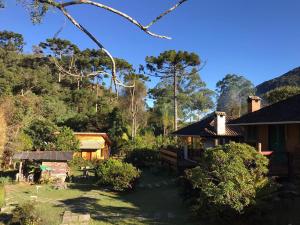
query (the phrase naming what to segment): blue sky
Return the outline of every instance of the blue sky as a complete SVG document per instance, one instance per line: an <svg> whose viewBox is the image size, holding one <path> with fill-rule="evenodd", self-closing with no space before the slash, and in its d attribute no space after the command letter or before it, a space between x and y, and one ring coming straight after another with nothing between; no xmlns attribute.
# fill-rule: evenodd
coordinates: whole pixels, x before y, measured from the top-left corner
<svg viewBox="0 0 300 225"><path fill-rule="evenodd" d="M300 57L300 0L253 0L249 1L241 0L190 0L152 27L152 31L173 37L171 41L154 38L147 35L131 24L119 17L105 11L88 6L74 6L69 8L70 12L97 37L114 56L124 58L136 66L144 62L145 55L157 55L163 51L171 49L184 50L196 52L207 64L201 72L201 76L210 89L215 89L215 83L229 73L235 73L246 77L256 84L280 75L300 65L299 61ZM27 45L24 52L31 52L31 46L40 42L53 35L64 23L64 18L60 12L53 10L48 13L42 24L33 26L25 9L20 6L16 6L15 0L7 0L8 4L5 9L0 9L0 29L12 30L23 34ZM174 4L175 0L104 0L100 2L116 7L146 24L161 12ZM75 43L82 48L92 48L96 47L93 42L68 22L59 37L68 39Z"/></svg>

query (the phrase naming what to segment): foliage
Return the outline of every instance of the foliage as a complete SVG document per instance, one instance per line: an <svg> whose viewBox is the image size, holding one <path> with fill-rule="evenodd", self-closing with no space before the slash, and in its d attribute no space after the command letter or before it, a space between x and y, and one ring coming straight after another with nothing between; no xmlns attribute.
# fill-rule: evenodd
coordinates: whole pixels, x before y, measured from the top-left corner
<svg viewBox="0 0 300 225"><path fill-rule="evenodd" d="M1 185L8 184L12 183L12 178L10 177L0 177L0 183Z"/></svg>
<svg viewBox="0 0 300 225"><path fill-rule="evenodd" d="M20 34L4 30L5 31L0 32L0 47L6 50L7 51L22 51L24 46L25 45L23 36Z"/></svg>
<svg viewBox="0 0 300 225"><path fill-rule="evenodd" d="M56 150L61 151L78 151L79 149L79 142L76 138L73 132L70 128L66 127L62 127L64 128L61 128L59 133L56 137L55 143L56 147Z"/></svg>
<svg viewBox="0 0 300 225"><path fill-rule="evenodd" d="M297 67L280 76L264 82L257 86L256 89L256 93L259 97L260 96L274 89L286 86L300 86L300 67Z"/></svg>
<svg viewBox="0 0 300 225"><path fill-rule="evenodd" d="M25 133L30 136L33 142L34 149L37 150L51 150L54 148L55 136L55 132L57 132L57 128L55 124L50 121L46 120L39 120L37 119L33 121L32 122L29 127L25 130Z"/></svg>
<svg viewBox="0 0 300 225"><path fill-rule="evenodd" d="M15 142L14 146L16 151L29 151L33 149L33 142L31 137L25 133L24 132L20 132L17 136L15 140Z"/></svg>
<svg viewBox="0 0 300 225"><path fill-rule="evenodd" d="M263 98L270 104L274 104L275 103L286 99L295 95L300 94L300 87L294 86L283 86L285 87L280 87L270 91L265 94L264 94Z"/></svg>
<svg viewBox="0 0 300 225"><path fill-rule="evenodd" d="M197 167L186 171L185 178L185 192L186 196L192 203L194 211L202 216L229 213L235 213L242 214L247 208L256 204L258 195L261 191L268 192L268 187L271 182L267 176L268 168L268 162L267 158L260 154L252 147L246 144L232 143L206 150L202 159Z"/></svg>
<svg viewBox="0 0 300 225"><path fill-rule="evenodd" d="M80 169L82 167L92 167L93 165L94 164L90 161L86 160L79 156L75 156L71 161L69 161L68 165L72 168L70 169L76 170Z"/></svg>
<svg viewBox="0 0 300 225"><path fill-rule="evenodd" d="M0 208L4 206L5 202L5 191L4 184L2 183L0 183Z"/></svg>
<svg viewBox="0 0 300 225"><path fill-rule="evenodd" d="M155 150L149 149L135 149L126 155L126 157L125 161L132 164L136 167L141 169L144 168L150 168L158 164L159 162L159 152Z"/></svg>
<svg viewBox="0 0 300 225"><path fill-rule="evenodd" d="M40 225L44 224L36 208L37 204L33 204L33 202L26 202L22 204L17 206L12 212L13 216L12 220L12 224L29 225Z"/></svg>
<svg viewBox="0 0 300 225"><path fill-rule="evenodd" d="M133 165L118 160L112 159L108 160L100 163L96 168L96 173L99 179L99 184L102 185L106 186L110 188L115 191L125 191L133 188L136 180L140 175L140 171L133 166Z"/></svg>
<svg viewBox="0 0 300 225"><path fill-rule="evenodd" d="M213 107L212 97L213 92L207 89L204 81L200 77L198 72L201 61L197 54L184 51L179 51L172 50L163 52L158 57L151 56L146 58L146 67L150 74L153 76L161 78L161 81L153 88L149 90L150 97L155 100L155 104L154 108L160 108L172 104L170 115L172 113L174 122L173 128L177 129L177 119L179 118L186 119L192 117L192 115L201 113ZM162 119L161 121L162 126L165 126ZM178 115L176 114L178 109Z"/></svg>
<svg viewBox="0 0 300 225"><path fill-rule="evenodd" d="M222 80L218 81L216 85L217 89L216 90L218 94L217 107L217 111L223 111L232 116L239 116L245 112L245 108L243 104L247 102L246 101L247 97L254 94L254 87L251 81L247 80L245 77L233 74L227 74Z"/></svg>

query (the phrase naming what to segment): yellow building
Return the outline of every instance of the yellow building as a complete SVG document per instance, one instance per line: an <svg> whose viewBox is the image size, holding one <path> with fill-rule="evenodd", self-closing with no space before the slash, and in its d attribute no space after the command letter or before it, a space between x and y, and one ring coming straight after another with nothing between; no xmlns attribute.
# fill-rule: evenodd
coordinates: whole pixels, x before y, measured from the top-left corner
<svg viewBox="0 0 300 225"><path fill-rule="evenodd" d="M87 133L81 132L75 132L74 134L79 141L80 145L80 151L75 155L80 156L86 160L104 160L109 158L110 154L110 150L111 142L107 134L105 133L91 133L85 132Z"/></svg>

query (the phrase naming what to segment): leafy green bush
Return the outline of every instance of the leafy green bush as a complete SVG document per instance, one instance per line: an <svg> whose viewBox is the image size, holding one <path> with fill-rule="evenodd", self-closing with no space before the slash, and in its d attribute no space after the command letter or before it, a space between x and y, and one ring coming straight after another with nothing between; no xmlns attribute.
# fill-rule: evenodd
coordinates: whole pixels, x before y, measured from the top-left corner
<svg viewBox="0 0 300 225"><path fill-rule="evenodd" d="M266 192L270 191L271 180L267 177L268 169L268 159L259 153L252 147L246 144L232 143L206 150L201 161L197 167L186 171L184 180L185 184L183 193L186 198L192 205L196 213L204 215L209 215L234 213L241 214L250 206L254 206L257 202L257 198L261 192Z"/></svg>
<svg viewBox="0 0 300 225"><path fill-rule="evenodd" d="M12 183L12 181L11 177L0 177L0 185L2 185Z"/></svg>
<svg viewBox="0 0 300 225"><path fill-rule="evenodd" d="M26 202L21 205L17 206L12 212L13 216L12 220L12 224L29 225L42 225L44 224L41 218L40 217L38 212L36 208L36 204L34 204L31 202Z"/></svg>
<svg viewBox="0 0 300 225"><path fill-rule="evenodd" d="M131 164L122 162L122 161L117 160L113 159L109 159L109 160L99 163L97 167L96 168L96 173L99 179L98 183L101 185L104 185L115 191L123 191L127 190L132 189L136 180L140 175L140 171Z"/></svg>
<svg viewBox="0 0 300 225"><path fill-rule="evenodd" d="M88 160L86 160L79 156L76 156L68 163L72 170L73 169L80 169L82 167L93 167L93 165L94 163Z"/></svg>
<svg viewBox="0 0 300 225"><path fill-rule="evenodd" d="M158 164L159 160L159 152L154 150L148 149L136 149L126 155L126 157L125 161L132 164L136 167L141 168L147 168L152 167Z"/></svg>

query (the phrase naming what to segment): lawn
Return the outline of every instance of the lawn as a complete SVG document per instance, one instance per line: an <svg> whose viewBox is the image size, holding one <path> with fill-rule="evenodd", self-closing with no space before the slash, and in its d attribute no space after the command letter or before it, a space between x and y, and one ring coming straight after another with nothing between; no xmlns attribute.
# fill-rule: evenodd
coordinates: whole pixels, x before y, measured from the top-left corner
<svg viewBox="0 0 300 225"><path fill-rule="evenodd" d="M71 184L67 190L55 190L46 184L40 187L38 193L35 185L21 184L6 186L6 198L8 203L12 204L21 203L34 198L30 196L37 196L37 205L39 210L47 223L44 225L55 225L61 223L62 213L67 210L74 212L86 212L91 214L92 220L90 224L96 225L105 224L185 224L194 224L188 219L191 218L186 206L184 206L178 194L178 189L173 177L165 175L154 175L149 172L143 172L142 177L136 189L130 193L122 194L115 193L105 190L100 190L97 186L86 184Z"/></svg>

